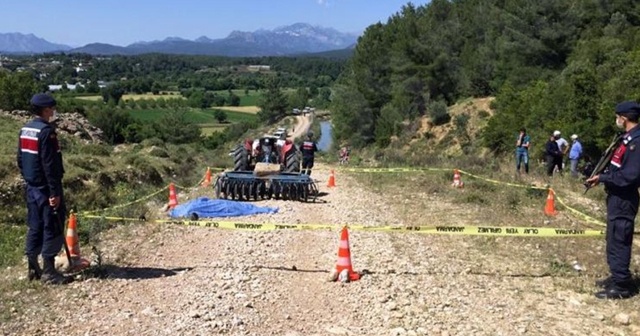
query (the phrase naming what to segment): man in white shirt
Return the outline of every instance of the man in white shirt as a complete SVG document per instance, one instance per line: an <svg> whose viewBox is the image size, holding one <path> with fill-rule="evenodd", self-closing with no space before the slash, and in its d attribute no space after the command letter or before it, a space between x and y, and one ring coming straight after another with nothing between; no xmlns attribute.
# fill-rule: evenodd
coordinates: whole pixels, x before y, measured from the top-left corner
<svg viewBox="0 0 640 336"><path fill-rule="evenodd" d="M564 168L564 158L567 154L569 150L569 144L567 140L561 137L561 133L558 129L553 132L553 135L556 140L556 142L561 152L563 157L562 160L562 166L560 167Z"/></svg>

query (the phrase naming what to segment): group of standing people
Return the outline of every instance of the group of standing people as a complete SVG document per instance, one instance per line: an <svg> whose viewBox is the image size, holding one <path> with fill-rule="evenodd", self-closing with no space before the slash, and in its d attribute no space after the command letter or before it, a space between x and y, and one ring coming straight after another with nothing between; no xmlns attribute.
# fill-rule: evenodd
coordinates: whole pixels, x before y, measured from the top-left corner
<svg viewBox="0 0 640 336"><path fill-rule="evenodd" d="M552 176L555 170L562 175L565 162L565 157L569 157L571 175L577 178L579 175L578 168L578 164L583 155L583 150L582 145L578 138L578 134L573 134L570 138L572 142L570 145L561 135L561 131L555 130L545 145L546 171L548 176Z"/></svg>
<svg viewBox="0 0 640 336"><path fill-rule="evenodd" d="M577 134L573 134L570 138L572 142L570 145L561 135L561 131L555 130L545 145L546 172L548 176L552 176L555 170L562 174L564 166L564 158L568 156L570 164L571 175L576 178L579 176L578 165L579 161L583 158L583 148ZM516 169L519 174L523 165L525 173L529 174L529 150L531 143L531 138L527 133L525 128L520 128L516 141Z"/></svg>
<svg viewBox="0 0 640 336"><path fill-rule="evenodd" d="M585 185L589 187L602 183L607 194L606 260L610 273L608 277L595 282L595 286L601 289L594 294L598 299L625 299L636 295L639 289L629 269L631 257L634 228L640 201L638 190L640 186L640 114L640 104L633 101L619 103L615 108L616 125L623 133L619 138L610 161L605 169L586 179ZM562 173L564 158L568 155L572 176L578 177L578 163L583 157L583 149L576 133L571 136L571 146L561 135L561 131L555 130L545 145L546 171L548 176L552 176L555 169ZM522 162L525 166L525 171L528 172L528 153L530 146L530 138L523 127L517 137L516 144L516 164L519 173Z"/></svg>

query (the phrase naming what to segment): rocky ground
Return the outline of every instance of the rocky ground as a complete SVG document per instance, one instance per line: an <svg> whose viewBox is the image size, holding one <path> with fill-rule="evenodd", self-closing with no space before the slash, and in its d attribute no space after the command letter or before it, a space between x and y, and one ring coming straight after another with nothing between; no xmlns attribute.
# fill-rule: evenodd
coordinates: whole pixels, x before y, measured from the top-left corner
<svg viewBox="0 0 640 336"><path fill-rule="evenodd" d="M413 220L446 221L457 208L444 200L429 196L428 209L408 209L391 203L382 195L361 184L353 175L337 173L337 188L326 188L330 167L321 165L313 173L323 193L322 202L305 204L271 200L255 204L280 208L277 214L245 217L237 220L245 222L335 224L334 230L300 231L233 231L159 224L130 224L117 227L103 235L101 247L107 267L108 278L80 281L64 287L18 286L11 295L25 298L21 304L1 303L0 308L10 311L9 318L0 325L0 332L6 335L206 335L214 334L245 335L627 335L640 334L639 298L624 302L598 301L593 296L593 277L569 273L539 274L532 267L544 252L534 238L509 253L496 248L503 241L482 237L436 236L391 232L349 232L354 269L368 273L359 281L347 284L328 282L329 270L335 265L340 229L343 224L389 225L406 223L406 212L425 215ZM21 283L22 267L0 272L1 281ZM601 242L593 241L601 249Z"/></svg>
<svg viewBox="0 0 640 336"><path fill-rule="evenodd" d="M103 131L96 127L90 124L86 117L76 112L71 113L62 113L58 114L58 120L55 122L57 131L61 134L67 134L76 137L86 143L104 143ZM25 123L32 119L34 115L27 111L18 110L8 111L0 110L0 116L6 116L19 121Z"/></svg>

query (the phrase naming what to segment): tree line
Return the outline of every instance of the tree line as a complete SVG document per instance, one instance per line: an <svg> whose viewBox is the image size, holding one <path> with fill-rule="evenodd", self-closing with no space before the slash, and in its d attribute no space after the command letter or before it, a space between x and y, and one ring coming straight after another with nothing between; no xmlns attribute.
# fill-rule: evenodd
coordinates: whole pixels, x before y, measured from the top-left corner
<svg viewBox="0 0 640 336"><path fill-rule="evenodd" d="M518 127L526 127L532 136L534 147L539 151L553 129L580 134L589 153L595 153L609 141L614 132L613 108L618 101L640 98L640 46L637 42L640 38L640 3L626 0L601 1L597 0L542 0L538 1L518 0L434 0L423 6L406 5L384 23L369 26L356 46L353 56L336 84L332 108L335 128L334 135L339 140L348 140L355 145L388 145L391 137L405 131L403 121L430 115L436 124L451 121L442 106L450 105L464 97L496 96L495 112L482 136L482 143L496 153L511 152Z"/></svg>
<svg viewBox="0 0 640 336"><path fill-rule="evenodd" d="M175 90L201 88L207 91L214 91L246 88L252 90L265 88L269 77L277 74L283 86L290 87L310 86L321 87L330 86L344 69L346 61L341 59L314 57L255 57L233 58L229 57L151 54L132 56L118 56L100 57L84 54L46 54L34 56L14 56L15 62L5 62L10 71L14 71L20 68L41 77L43 84L81 83L91 85L91 89L86 88L83 90L95 91L95 85L98 81L117 82L128 85L127 90L134 92L146 92L166 90L170 88ZM270 70L253 70L246 68L250 65L268 65ZM127 79L127 84L121 79Z"/></svg>

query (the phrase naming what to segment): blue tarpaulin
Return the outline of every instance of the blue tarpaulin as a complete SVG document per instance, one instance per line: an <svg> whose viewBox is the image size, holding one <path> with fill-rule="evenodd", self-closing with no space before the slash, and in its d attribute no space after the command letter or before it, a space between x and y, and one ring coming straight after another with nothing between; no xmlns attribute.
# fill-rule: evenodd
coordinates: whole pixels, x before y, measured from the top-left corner
<svg viewBox="0 0 640 336"><path fill-rule="evenodd" d="M262 214L277 213L278 208L262 207L251 204L234 201L223 200L219 199L210 199L205 197L201 197L187 203L176 206L169 214L171 218L186 218L190 217L195 213L200 218L223 217L246 216L244 215Z"/></svg>

